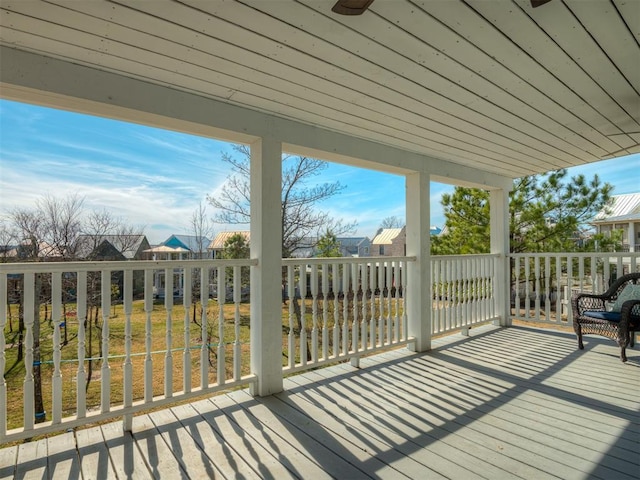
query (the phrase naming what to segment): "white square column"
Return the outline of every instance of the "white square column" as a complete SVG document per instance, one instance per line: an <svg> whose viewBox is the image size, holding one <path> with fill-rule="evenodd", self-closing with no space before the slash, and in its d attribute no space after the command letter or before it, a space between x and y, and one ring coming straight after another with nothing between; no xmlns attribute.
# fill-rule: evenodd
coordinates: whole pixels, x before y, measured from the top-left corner
<svg viewBox="0 0 640 480"><path fill-rule="evenodd" d="M496 301L496 314L500 319L494 323L504 326L511 326L511 302L510 289L511 285L510 274L510 259L508 255L510 252L510 226L509 203L509 191L502 189L490 190L490 242L491 254L499 254L498 258L496 262L494 281L494 294Z"/></svg>
<svg viewBox="0 0 640 480"><path fill-rule="evenodd" d="M282 144L271 138L263 138L251 144L250 177L250 202L251 206L250 241L251 259L258 259L258 266L251 266L250 285L251 302L250 306L251 324L250 340L251 344L251 372L258 377L257 384L251 385L251 395L266 396L283 391L282 355L282 294L281 290L282 244L281 194L282 188Z"/></svg>
<svg viewBox="0 0 640 480"><path fill-rule="evenodd" d="M431 350L431 324L432 302L430 254L430 176L425 172L417 172L406 175L406 256L416 256L417 262L409 262L407 269L407 285L405 297L408 321L408 335L415 338L415 344L408 346L414 351L420 352Z"/></svg>

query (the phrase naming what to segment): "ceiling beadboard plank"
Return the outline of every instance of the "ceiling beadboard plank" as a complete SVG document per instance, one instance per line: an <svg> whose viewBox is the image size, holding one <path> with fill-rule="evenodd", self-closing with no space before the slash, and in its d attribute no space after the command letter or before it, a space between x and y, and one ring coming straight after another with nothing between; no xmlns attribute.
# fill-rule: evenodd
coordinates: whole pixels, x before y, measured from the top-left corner
<svg viewBox="0 0 640 480"><path fill-rule="evenodd" d="M584 145L585 139L563 126L570 124L583 124L585 129L589 127L582 119L523 82L509 71L504 69L495 75L496 81L490 80L470 67L475 64L481 71L490 60L458 35L454 35L420 10L409 12L392 8L391 4L380 2L383 10L371 21L359 28L359 32L378 43L378 51L367 60L387 65L397 64L403 75L416 81L424 77L424 82L439 93L451 99L459 99L463 93L478 91L481 99L473 102L472 108L483 108L482 101L486 102L534 125L542 126L550 132ZM426 40L437 39L451 46L440 49L431 46ZM459 60L450 56L457 43L460 51L465 52ZM314 0L299 0L320 9ZM602 141L612 146L610 140L603 136ZM347 24L349 19L338 19L342 24ZM392 14L392 22L386 14ZM388 46L393 45L393 54ZM515 88L504 88L510 84ZM323 26L318 24L318 32Z"/></svg>
<svg viewBox="0 0 640 480"><path fill-rule="evenodd" d="M615 6L622 16L625 23L635 38L637 43L640 45L640 16L639 12L640 8L636 0L612 0Z"/></svg>
<svg viewBox="0 0 640 480"><path fill-rule="evenodd" d="M567 5L582 24L588 29L589 33L614 64L635 91L636 95L640 92L640 47L624 22L614 4L605 2L566 0ZM640 17L640 8L638 8L635 15Z"/></svg>
<svg viewBox="0 0 640 480"><path fill-rule="evenodd" d="M334 21L317 12L311 16L307 15L295 15L296 9L302 8L280 2L262 2L253 0L252 5L262 11L268 11L274 18L296 22L300 32L307 31L315 35L310 37L301 34L295 40L297 45L308 50L313 50L314 54L325 61L340 65L346 69L350 68L355 69L359 62L368 64L368 73L380 83L404 93L413 91L416 99L421 102L428 103L444 110L458 109L464 116L464 110L473 110L488 119L504 117L508 119L508 123L523 131L536 130L540 132L540 136L553 145L568 152L577 153L583 151L584 145L577 147L571 140L583 143L584 139L578 138L570 131L564 131L563 139L498 106L446 79L424 68L416 69L415 64L395 54L390 59L387 49L349 29L338 29L339 34L327 35L323 32L331 31L331 25ZM355 58L339 46L348 45L350 49L355 49L359 55L367 55L369 61L359 56ZM285 40L282 30L268 29L274 38L281 41ZM394 67L393 71L370 61L374 58L380 63L384 59ZM252 29L261 30L257 20L255 24L250 23ZM415 72L416 78L406 78L405 75L410 75ZM236 12L228 7L229 13ZM244 19L248 24L251 19Z"/></svg>
<svg viewBox="0 0 640 480"><path fill-rule="evenodd" d="M424 36L445 54L470 67L475 65L478 72L515 95L527 98L529 103L539 104L541 96L550 99L543 105L549 105L549 100L572 115L564 124L582 135L586 130L599 129L604 125L611 132L619 132L618 128L601 113L599 108L595 108L538 63L517 45L512 42L500 31L475 11L462 2L422 2L418 4L422 8L429 8L428 18L434 19L424 31ZM592 140L605 150L617 147L606 137L599 133ZM382 2L379 7L381 14L399 20L392 5ZM610 99L598 86L593 93L600 96L602 100L600 104L603 108ZM417 23L410 17L401 19L403 24ZM616 106L612 115L624 114L623 110ZM534 31L527 38L534 39ZM511 5L509 9L518 8ZM418 24L415 32L419 32ZM537 95L531 91L538 91Z"/></svg>
<svg viewBox="0 0 640 480"><path fill-rule="evenodd" d="M625 0L556 0L533 10L529 0L455 1L412 0L376 1L362 16L346 17L331 13L332 0L267 1L263 0L201 0L25 1L3 0L0 9L0 44L176 89L413 152L514 177L561 168L635 151L640 123L640 72L637 68L640 42L640 2Z"/></svg>
<svg viewBox="0 0 640 480"><path fill-rule="evenodd" d="M550 168L552 168L558 165L556 164L549 164ZM79 5L76 3L71 3L73 4L69 4L72 5ZM86 3L79 3L82 5L86 5Z"/></svg>
<svg viewBox="0 0 640 480"><path fill-rule="evenodd" d="M314 83L327 82L282 64L263 79L264 73L256 70L250 71L238 63L228 61L218 56L222 48L236 48L230 58L237 58L250 53L235 47L221 43L200 34L197 47L187 47L196 33L177 26L166 30L172 33L171 39L152 36L141 31L128 29L120 25L109 24L104 20L84 15L80 18L74 18L77 12L61 8L57 11L49 11L45 8L38 12L65 25L81 24L84 31L105 37L110 36L123 42L157 53L163 53L174 58L188 58L190 63L220 67L226 72L239 78L250 78L254 81L274 88L279 85L279 90L295 95L298 90L305 88L299 95L304 95ZM349 103L345 100L357 92L351 91L344 92L345 98L336 98L318 91L315 101L324 106L333 108L337 111L347 111L364 119L388 124L393 127L419 137L424 134L417 126L443 136L438 141L445 144L452 139L462 141L472 149L476 144L486 151L497 155L496 160L504 155L525 162L536 160L548 161L547 166L551 169L557 166L557 159L547 159L545 154L523 147L522 150L529 150L526 155L514 150L510 147L501 148L500 144L494 144L479 136L488 134L486 130L475 137L465 132L442 125L425 118L387 104L384 113L362 107L357 103ZM128 10L124 18L122 12L118 17L118 22L127 21L135 25L140 29L146 29L141 21L139 12ZM260 63L268 68L274 62L259 62L260 58L253 55L251 61L244 62L244 65L255 65ZM109 8L112 21L116 21L116 9ZM203 54L209 49L217 53L216 58ZM85 2L69 5L74 8L86 6ZM397 118L390 117L390 110L396 110ZM301 77L297 83L290 83L294 77ZM286 79L287 84L281 83Z"/></svg>
<svg viewBox="0 0 640 480"><path fill-rule="evenodd" d="M307 109L297 106L293 112L286 102L292 100L289 95L254 86L250 88L248 82L240 83L234 87L229 87L229 82L224 74L217 74L216 78L222 85L215 85L218 98L225 98L241 105L248 101L264 112L275 112L286 118L298 118L311 124L326 123L333 129L364 138L369 138L373 135L381 143L389 143L389 139L394 139L409 150L418 152L426 145L440 157L454 155L459 158L490 168L493 158L485 158L477 152L424 139L400 130L396 130L370 122L360 126L350 126L344 123L346 118L336 118L336 111L326 107L321 111L317 105ZM177 86L179 80L182 89L200 94L211 91L211 79L203 80L194 75L187 75L193 67L183 63L179 68L175 66L161 71L151 66L145 66L138 62L128 60L118 55L118 44L109 40L95 41L103 51L82 49L74 52L78 48L60 41L42 37L30 37L19 31L14 31L14 38L40 38L40 45L35 45L32 39L30 45L34 51L40 51L44 49L60 58L64 58L66 54L72 53L75 58L83 58L88 61L94 62L99 60L101 66L108 67L109 71L119 72L123 66L130 72L135 72L135 77L145 80L160 78ZM12 25L3 25L3 29L11 29L16 26L29 30L43 28L40 20L13 13ZM505 157L501 157L505 170L499 170L493 173L508 171L512 173L523 171L523 167ZM56 32L64 27L56 26L47 30ZM59 33L56 38L64 38L65 34ZM82 45L91 45L85 39ZM67 36L71 36L71 31L67 30ZM79 38L76 31L73 38Z"/></svg>
<svg viewBox="0 0 640 480"><path fill-rule="evenodd" d="M460 119L448 113L442 108L434 108L406 96L383 85L374 83L371 79L358 76L332 64L312 58L306 53L308 49L300 47L301 40L293 37L298 33L294 31L281 35L302 51L282 47L274 53L278 61L300 66L312 74L346 85L356 85L364 91L368 92L369 97L358 98L356 102L368 105L378 103L380 98L384 103L394 104L415 112L422 111L431 118L442 120L446 119L449 125L458 125L458 130L467 130L475 126L486 125L490 137L492 131L507 138L517 137L517 141L527 142L527 135L512 131L511 126L495 124L494 120L467 110L461 113L467 115L474 123L470 125L466 124L460 127ZM215 23L216 17L206 18L200 16L201 21L207 23L212 35L221 35L220 30L230 27L224 24ZM268 48L269 42L276 42L267 38L262 38L255 42L244 43L245 48L252 48L267 55L263 49ZM225 18L231 22L237 21L236 16L245 20L251 12L243 11L239 13L236 9L227 7L228 14ZM222 15L220 4L215 4L211 14ZM554 150L543 145L538 147L547 154L554 155ZM265 19L261 19L261 23L265 23ZM299 56L305 57L300 61ZM280 25L280 29L287 28ZM455 111L456 116L461 114ZM375 74L372 78L378 78ZM199 7L203 5L196 3ZM231 15L235 17L226 18Z"/></svg>
<svg viewBox="0 0 640 480"><path fill-rule="evenodd" d="M621 74L612 61L612 57L607 55L593 39L589 33L575 18L572 12L561 2L551 2L542 8L535 9L536 13L533 19L539 27L545 30L551 40L580 68L584 71L586 76L601 87L626 112L624 116L611 118L612 122L619 126L622 132L626 132L630 124L637 124L638 119L634 117L634 111L637 107L638 94ZM547 52L537 50L534 54L542 59L546 56ZM539 15L537 10L542 10ZM540 44L535 46L541 48Z"/></svg>
<svg viewBox="0 0 640 480"><path fill-rule="evenodd" d="M610 97L602 86L597 83L563 50L545 33L540 31L539 26L521 10L514 6L511 10L506 10L503 5L495 2L476 2L472 4L489 22L502 31L506 39L518 46L526 54L566 85L570 86L584 101L590 103L607 117L611 123L618 126L617 130L607 129L608 125L603 125L599 128L605 133L618 133L620 126L614 121L621 116L631 119L627 112L611 101ZM543 17L552 16L558 10L568 15L567 9L559 2L551 2L541 7L537 8L531 13L538 22ZM572 17L567 20L578 28L583 29ZM561 28L565 29L569 27L565 23ZM537 41L531 41L533 37Z"/></svg>
<svg viewBox="0 0 640 480"><path fill-rule="evenodd" d="M216 34L222 36L222 32L226 33L223 38L235 38L240 36L236 33L235 35L229 35L232 25L223 23L219 19L216 23L217 19L212 17L206 17L199 12L190 12L183 10L163 10L162 15L168 18L176 18L185 22L189 20L190 24L202 26L203 28L208 30L201 32L204 34ZM268 39L260 39L249 43L248 48L268 45L269 41ZM278 55L279 61L285 61L284 57L283 48L274 48L271 54ZM556 168L559 164L555 158L549 158L544 161L551 168ZM530 159L546 158L543 152L538 153L532 152ZM364 105L371 106L370 102L363 101L362 98L358 98L357 102ZM491 132L486 130L480 131L477 135L489 136ZM338 71L337 74L338 78L348 75L348 72ZM441 117L445 115L443 112L435 111L434 116ZM315 75L322 74L326 76L326 67L324 73L320 67ZM137 7L150 8L149 4L136 4ZM368 81L354 77L353 81L358 80L362 83ZM397 94L397 98L399 98L406 102L408 100L404 97ZM189 18L190 15L195 15L198 17L193 19ZM321 67L325 66L321 62L316 62ZM461 132L463 128L458 127L457 131ZM218 3L212 5L219 7ZM549 150L553 153L553 149ZM382 110L385 107L384 104Z"/></svg>

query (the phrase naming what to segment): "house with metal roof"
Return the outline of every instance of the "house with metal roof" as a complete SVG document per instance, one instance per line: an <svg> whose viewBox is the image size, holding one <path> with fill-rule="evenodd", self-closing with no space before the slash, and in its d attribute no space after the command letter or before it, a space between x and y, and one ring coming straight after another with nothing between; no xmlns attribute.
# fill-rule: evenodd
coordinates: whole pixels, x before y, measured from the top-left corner
<svg viewBox="0 0 640 480"><path fill-rule="evenodd" d="M597 233L610 234L614 231L618 230L622 230L623 234L623 251L635 252L640 250L640 193L613 195L611 205L599 212L591 223L597 228Z"/></svg>
<svg viewBox="0 0 640 480"><path fill-rule="evenodd" d="M214 259L220 258L223 250L229 239L238 234L243 236L248 245L250 241L250 231L226 231L224 232L219 232L209 244L208 243L207 251L210 252L210 257Z"/></svg>
<svg viewBox="0 0 640 480"><path fill-rule="evenodd" d="M377 232L371 243L371 251L372 255L387 256L401 256L406 254L406 227L400 228L380 228Z"/></svg>

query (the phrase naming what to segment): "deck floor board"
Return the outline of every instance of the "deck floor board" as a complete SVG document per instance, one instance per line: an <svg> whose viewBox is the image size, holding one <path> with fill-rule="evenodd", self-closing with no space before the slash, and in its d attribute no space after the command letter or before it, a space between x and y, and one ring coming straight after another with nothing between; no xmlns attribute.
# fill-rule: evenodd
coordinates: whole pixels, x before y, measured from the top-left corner
<svg viewBox="0 0 640 480"><path fill-rule="evenodd" d="M359 369L344 363L287 377L284 392L266 398L252 398L246 390L238 390L134 417L132 432L122 433L122 422L108 423L0 449L0 478L91 478L288 479L493 479L640 480L640 348L628 349L629 362L621 364L614 341L587 335L584 351L578 351L573 334L546 329L484 327L472 330L469 337L454 335L433 340L433 351L417 355L404 348L362 358Z"/></svg>

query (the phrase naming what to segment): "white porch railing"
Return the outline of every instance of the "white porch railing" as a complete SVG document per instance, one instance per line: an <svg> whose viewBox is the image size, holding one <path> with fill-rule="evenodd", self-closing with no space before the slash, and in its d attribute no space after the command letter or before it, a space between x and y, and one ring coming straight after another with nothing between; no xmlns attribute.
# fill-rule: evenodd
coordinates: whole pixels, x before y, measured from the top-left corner
<svg viewBox="0 0 640 480"><path fill-rule="evenodd" d="M340 258L327 259L285 259L286 280L283 286L283 297L288 303L287 355L283 371L287 373L308 369L324 364L361 356L392 346L407 344L411 341L407 334L407 313L405 308L408 262L415 261L414 257Z"/></svg>
<svg viewBox="0 0 640 480"><path fill-rule="evenodd" d="M6 374L0 380L0 442L13 441L123 415L127 429L135 412L257 381L250 371L248 267L258 264L256 260L197 260L189 261L95 262L0 264L0 370ZM408 266L415 257L378 257L372 258L284 259L282 275L283 374L350 359L409 342L406 303ZM593 254L510 254L515 281L511 296L511 319L567 325L571 323L569 300L573 290L603 291L617 274L640 268L640 252ZM431 257L432 334L446 334L498 319L496 283L501 263L497 255ZM159 271L165 275L165 292L177 292L180 296L167 295L161 300L154 297L154 278Z"/></svg>
<svg viewBox="0 0 640 480"><path fill-rule="evenodd" d="M249 351L241 334L242 312L242 269L258 263L250 260L210 261L165 261L97 262L0 264L0 372L6 372L0 380L0 442L17 440L123 415L126 429L131 426L132 413L254 381L254 377L248 374ZM174 292L174 279L180 283L181 299L167 294L161 304L153 299L154 276L160 270L165 274L167 292ZM208 297L211 290L217 291L215 302Z"/></svg>
<svg viewBox="0 0 640 480"><path fill-rule="evenodd" d="M603 293L614 279L623 274L640 270L640 252L622 253L570 253L511 254L512 267L511 308L511 319L566 326L572 326L571 297L579 292Z"/></svg>
<svg viewBox="0 0 640 480"><path fill-rule="evenodd" d="M472 326L497 320L496 306L495 283L498 255L466 255L464 256L431 256L432 294L433 298L432 311L432 334L442 334L455 331L461 331L465 333Z"/></svg>

